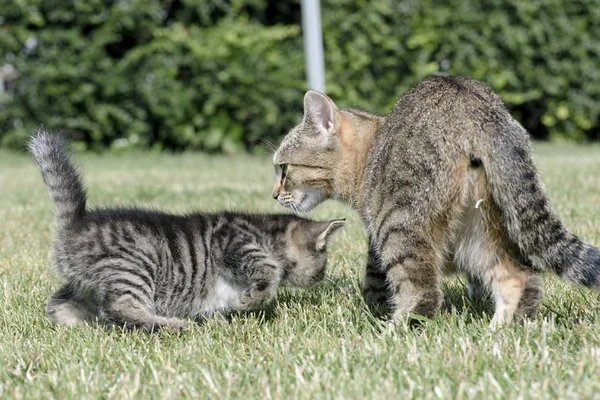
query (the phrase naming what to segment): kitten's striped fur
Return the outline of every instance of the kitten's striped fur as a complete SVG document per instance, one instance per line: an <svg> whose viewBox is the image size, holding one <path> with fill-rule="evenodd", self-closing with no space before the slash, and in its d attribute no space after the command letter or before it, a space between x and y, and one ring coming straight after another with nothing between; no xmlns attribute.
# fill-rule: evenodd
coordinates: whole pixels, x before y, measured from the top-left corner
<svg viewBox="0 0 600 400"><path fill-rule="evenodd" d="M370 239L369 254L363 295L369 304L388 300L397 318L412 312L432 315L442 304L441 276L446 264L453 263L493 296L496 308L492 323L496 324L512 319L513 315L532 315L542 299L542 282L538 273L551 271L572 282L600 289L600 249L582 241L565 227L551 208L532 157L527 133L509 113L498 96L481 82L460 77L430 77L400 98L389 115L379 116L353 109L338 109L330 98L310 90L305 97L305 119L283 139L272 160L276 166L283 166L272 193L282 204L307 209L330 197L352 204L366 224Z"/></svg>
<svg viewBox="0 0 600 400"><path fill-rule="evenodd" d="M325 271L327 243L332 233L344 224L343 220L315 222L292 215L256 215L226 212L209 214L172 215L140 209L86 209L86 194L77 171L68 158L63 139L59 136L41 132L31 140L29 147L40 167L45 182L53 199L59 232L55 250L56 265L65 282L64 286L51 296L46 309L50 318L58 324L77 325L86 321L96 321L142 328L151 331L159 327L184 328L184 318L202 318L218 311L258 309L274 298L277 288L283 284L303 287L323 279Z"/></svg>

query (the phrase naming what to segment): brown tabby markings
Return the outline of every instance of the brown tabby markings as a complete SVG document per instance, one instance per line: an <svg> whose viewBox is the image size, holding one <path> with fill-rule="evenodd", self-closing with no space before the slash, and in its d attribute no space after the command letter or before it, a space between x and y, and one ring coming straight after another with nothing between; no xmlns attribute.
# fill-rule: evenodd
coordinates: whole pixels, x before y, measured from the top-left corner
<svg viewBox="0 0 600 400"><path fill-rule="evenodd" d="M397 318L411 312L432 315L442 304L441 277L448 264L453 264L470 277L470 289L491 294L496 304L493 325L508 321L515 315L531 316L541 301L542 281L537 274L549 270L573 282L596 288L600 287L600 249L583 242L563 225L551 208L531 155L527 133L510 115L497 95L483 84L472 79L453 77L433 77L425 80L399 99L390 114L382 117L354 109L338 109L330 98L311 90L305 96L304 121L287 134L273 158L279 176L272 194L281 204L303 212L330 198L341 200L352 206L365 222L369 238L369 251L363 295L369 304L385 302L391 305Z"/></svg>

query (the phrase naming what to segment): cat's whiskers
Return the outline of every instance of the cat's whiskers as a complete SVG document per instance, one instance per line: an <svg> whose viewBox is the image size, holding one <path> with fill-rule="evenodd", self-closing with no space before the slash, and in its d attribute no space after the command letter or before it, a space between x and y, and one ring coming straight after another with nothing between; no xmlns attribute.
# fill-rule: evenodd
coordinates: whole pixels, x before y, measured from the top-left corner
<svg viewBox="0 0 600 400"><path fill-rule="evenodd" d="M272 157L275 152L276 152L277 148L277 147L274 143L269 140L265 138L262 138L258 140L261 145L260 148L264 153L265 154L267 154Z"/></svg>

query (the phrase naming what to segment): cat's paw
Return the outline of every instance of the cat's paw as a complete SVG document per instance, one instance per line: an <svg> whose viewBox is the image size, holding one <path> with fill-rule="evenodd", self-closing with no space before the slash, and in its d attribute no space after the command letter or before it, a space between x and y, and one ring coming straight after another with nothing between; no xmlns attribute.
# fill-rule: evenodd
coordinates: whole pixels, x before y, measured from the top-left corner
<svg viewBox="0 0 600 400"><path fill-rule="evenodd" d="M170 318L167 322L164 327L167 328L171 329L177 332L181 332L187 328L187 321L181 319L175 318Z"/></svg>
<svg viewBox="0 0 600 400"><path fill-rule="evenodd" d="M251 289L246 289L240 294L239 298L239 302L242 308L246 309L247 308L253 305L256 301L256 299L255 290Z"/></svg>
<svg viewBox="0 0 600 400"><path fill-rule="evenodd" d="M250 288L241 293L239 298L240 310L254 310L260 308L264 304L266 297L265 291L260 291L254 288Z"/></svg>

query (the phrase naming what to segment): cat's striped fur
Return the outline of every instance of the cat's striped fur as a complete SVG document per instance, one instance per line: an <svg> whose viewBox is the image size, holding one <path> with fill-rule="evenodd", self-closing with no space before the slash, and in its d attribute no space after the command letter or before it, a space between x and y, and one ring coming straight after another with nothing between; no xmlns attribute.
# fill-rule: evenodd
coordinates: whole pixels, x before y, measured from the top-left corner
<svg viewBox="0 0 600 400"><path fill-rule="evenodd" d="M582 241L565 227L551 208L532 157L527 133L509 113L498 96L482 83L472 79L456 77L430 77L401 97L388 115L379 116L355 109L338 109L332 100L318 92L310 91L305 96L305 119L283 139L272 160L280 172L272 194L282 204L306 210L331 197L351 204L360 214L367 227L370 243L364 290L365 298L369 304L388 300L397 318L412 312L432 315L442 304L441 276L446 264L453 263L492 294L496 307L492 323L496 324L512 319L513 315L532 315L542 299L542 281L538 273L551 271L572 282L600 289L600 249Z"/></svg>
<svg viewBox="0 0 600 400"><path fill-rule="evenodd" d="M139 209L86 209L86 195L79 174L68 158L63 139L59 136L41 132L31 140L29 147L41 169L43 178L53 199L59 232L55 250L55 260L60 274L65 280L64 286L51 296L46 309L50 318L58 324L76 325L88 320L153 330L160 327L180 329L184 326L184 318L200 318L218 311L241 311L258 309L274 298L277 288L283 284L303 287L323 279L325 271L327 242L333 232L343 225L343 220L315 222L292 215L256 215L230 212L195 214L180 216Z"/></svg>

